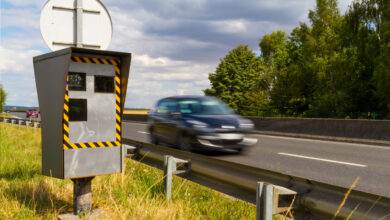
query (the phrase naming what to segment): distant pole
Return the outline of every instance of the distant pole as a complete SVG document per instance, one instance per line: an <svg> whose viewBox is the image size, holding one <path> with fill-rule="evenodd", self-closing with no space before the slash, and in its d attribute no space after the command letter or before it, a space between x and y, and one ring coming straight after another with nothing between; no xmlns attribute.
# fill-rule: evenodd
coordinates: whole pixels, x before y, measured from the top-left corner
<svg viewBox="0 0 390 220"><path fill-rule="evenodd" d="M82 31L83 19L83 0L76 0L76 47L78 47L82 48L83 46L83 35Z"/></svg>
<svg viewBox="0 0 390 220"><path fill-rule="evenodd" d="M76 215L83 213L89 213L92 209L92 179L95 177L89 177L85 178L73 179L72 180L74 184L73 203L73 213Z"/></svg>

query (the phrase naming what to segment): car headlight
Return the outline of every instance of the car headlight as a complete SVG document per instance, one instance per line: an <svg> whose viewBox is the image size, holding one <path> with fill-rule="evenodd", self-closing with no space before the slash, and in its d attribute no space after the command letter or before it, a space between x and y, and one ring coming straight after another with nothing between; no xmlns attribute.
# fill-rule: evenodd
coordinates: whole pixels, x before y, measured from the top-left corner
<svg viewBox="0 0 390 220"><path fill-rule="evenodd" d="M188 123L191 124L192 127L197 128L206 128L209 126L205 123L200 121L194 120L187 120Z"/></svg>

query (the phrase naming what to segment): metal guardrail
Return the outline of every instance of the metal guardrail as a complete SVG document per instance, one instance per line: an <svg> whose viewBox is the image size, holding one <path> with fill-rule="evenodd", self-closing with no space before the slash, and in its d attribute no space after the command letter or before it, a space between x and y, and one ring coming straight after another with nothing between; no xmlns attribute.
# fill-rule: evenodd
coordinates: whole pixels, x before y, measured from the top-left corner
<svg viewBox="0 0 390 220"><path fill-rule="evenodd" d="M297 196L294 200L294 211L296 219L329 219L336 213L339 206L344 200L348 188L341 187L276 172L272 171L226 161L204 155L187 152L167 147L160 146L129 139L124 139L124 143L136 147L135 154L135 159L141 162L158 168L163 169L165 156L169 155L191 162L191 167L190 171L185 173L184 178L240 199L256 204L256 194L257 184L259 181L266 182L279 186L287 188L297 192ZM345 202L338 214L336 219L345 219L349 217L352 219L383 219L390 218L390 199L360 191L352 190L346 198ZM40 127L40 122L31 122L30 120L15 118L4 118L0 117L0 122L36 127ZM282 203L288 201L281 198L279 202Z"/></svg>
<svg viewBox="0 0 390 220"><path fill-rule="evenodd" d="M4 117L0 117L0 122L12 124L23 125L29 127L39 128L41 125L42 124L38 121L28 119L12 118Z"/></svg>
<svg viewBox="0 0 390 220"><path fill-rule="evenodd" d="M390 198L385 198L375 195L355 190L351 190L349 194L345 196L349 189L324 183L267 170L230 162L207 156L178 150L172 148L150 144L129 139L124 139L124 143L136 147L136 155L135 159L143 163L162 169L164 162L164 156L169 155L191 162L191 170L184 175L184 178L240 199L256 204L256 188L259 181L266 182L293 190L297 192L294 204L295 219L331 219L337 213L337 219L345 219L349 217L352 219L385 219L390 216ZM340 205L344 200L344 204L341 209L337 211ZM282 198L279 202L283 202Z"/></svg>

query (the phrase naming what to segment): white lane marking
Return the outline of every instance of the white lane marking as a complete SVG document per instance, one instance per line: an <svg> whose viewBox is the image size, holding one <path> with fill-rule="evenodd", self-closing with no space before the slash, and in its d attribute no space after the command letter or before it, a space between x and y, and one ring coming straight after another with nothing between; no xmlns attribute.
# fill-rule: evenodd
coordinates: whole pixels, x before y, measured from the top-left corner
<svg viewBox="0 0 390 220"><path fill-rule="evenodd" d="M367 167L367 165L354 163L340 161L332 160L321 158L307 156L295 154L286 153L282 152L277 153L280 155L281 155L294 157L308 159L321 161L326 162L341 164L353 166L362 167Z"/></svg>
<svg viewBox="0 0 390 220"><path fill-rule="evenodd" d="M390 147L374 145L363 144L357 143L344 142L340 141L324 140L312 139L308 138L292 137L281 136L273 135L261 134L257 134L258 136L262 136L276 139L295 140L310 142L333 144L342 145L347 145L359 147L371 148L375 148L383 150L390 150Z"/></svg>
<svg viewBox="0 0 390 220"><path fill-rule="evenodd" d="M138 133L145 134L151 134L149 132L141 131L137 131Z"/></svg>

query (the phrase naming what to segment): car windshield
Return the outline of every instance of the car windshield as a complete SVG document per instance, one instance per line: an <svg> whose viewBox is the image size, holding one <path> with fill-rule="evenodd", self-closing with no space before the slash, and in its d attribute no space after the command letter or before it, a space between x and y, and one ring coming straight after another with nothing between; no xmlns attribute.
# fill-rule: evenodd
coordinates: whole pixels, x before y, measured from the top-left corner
<svg viewBox="0 0 390 220"><path fill-rule="evenodd" d="M206 99L182 99L178 101L180 113L185 114L209 115L224 115L233 114L233 111L227 106L222 102L218 100L210 98Z"/></svg>

